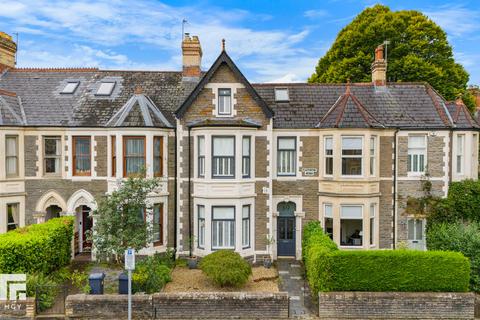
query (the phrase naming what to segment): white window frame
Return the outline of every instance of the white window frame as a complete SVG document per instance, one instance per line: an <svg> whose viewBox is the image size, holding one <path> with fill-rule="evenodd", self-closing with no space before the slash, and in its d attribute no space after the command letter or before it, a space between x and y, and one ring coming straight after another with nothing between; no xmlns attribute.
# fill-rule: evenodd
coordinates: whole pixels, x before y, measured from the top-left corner
<svg viewBox="0 0 480 320"><path fill-rule="evenodd" d="M212 158L211 168L212 172L211 173L212 179L234 179L235 177L236 165L235 161L236 161L236 136L224 136L218 135L216 136L212 136L212 141L211 160ZM233 155L229 156L225 156L215 155L215 139L228 139L233 139ZM227 171L220 172L216 172L215 168L220 168L219 164L222 164L222 168L227 168L229 172L225 173Z"/></svg>
<svg viewBox="0 0 480 320"><path fill-rule="evenodd" d="M62 94L66 94L66 95L70 94L74 94L78 87L80 83L79 81L68 81L65 85L60 93Z"/></svg>
<svg viewBox="0 0 480 320"><path fill-rule="evenodd" d="M9 216L8 211L10 206L11 207L16 208L18 216L18 219L20 219L20 203L16 202L18 203L7 203L6 208L6 230L9 231L14 230L19 228L20 221L16 222L18 223L12 222L14 223L9 223L8 218L9 220ZM12 226L14 226L14 228L9 228ZM12 212L12 216L13 218L13 214Z"/></svg>
<svg viewBox="0 0 480 320"><path fill-rule="evenodd" d="M114 81L102 81L99 85L95 94L97 96L110 96L115 88L116 84L116 82Z"/></svg>
<svg viewBox="0 0 480 320"><path fill-rule="evenodd" d="M371 136L370 138L369 153L370 157L370 161L369 166L370 166L369 170L370 176L375 177L376 175L376 169L377 143L377 136Z"/></svg>
<svg viewBox="0 0 480 320"><path fill-rule="evenodd" d="M251 136L243 136L242 139L242 177L245 178L250 178L251 176L251 146L251 140L252 140Z"/></svg>
<svg viewBox="0 0 480 320"><path fill-rule="evenodd" d="M250 248L251 244L251 224L250 226L251 220L251 205L243 205L242 208L242 249L246 249ZM247 209L247 216L245 216L245 209Z"/></svg>
<svg viewBox="0 0 480 320"><path fill-rule="evenodd" d="M359 178L363 177L364 172L363 168L364 164L364 158L363 160L364 152L364 137L362 136L341 136L341 175L342 177L355 178ZM344 155L343 152L344 149L343 142L344 139L360 139L361 141L361 148L358 150L362 150L360 155ZM344 174L343 171L343 159L351 159L354 158L358 158L361 160L360 167L360 174L356 175L350 174Z"/></svg>
<svg viewBox="0 0 480 320"><path fill-rule="evenodd" d="M364 205L362 204L341 204L340 207L340 218L339 222L340 228L340 247L347 248L363 248L365 245L365 228L364 209ZM361 245L342 245L342 237L341 239L342 233L342 220L358 220L362 222L362 229L359 231L363 234L361 234ZM361 218L343 218L342 216L342 212L344 207L360 207L361 209Z"/></svg>
<svg viewBox="0 0 480 320"><path fill-rule="evenodd" d="M370 206L369 226L369 245L372 247L376 245L375 239L376 233L376 224L377 208L377 204L375 203L371 203Z"/></svg>
<svg viewBox="0 0 480 320"><path fill-rule="evenodd" d="M334 140L333 136L325 136L324 139L324 176L330 177L333 176L334 172ZM327 165L328 161L331 161L331 167L332 173L327 173ZM331 149L327 149L327 140L331 140ZM327 154L327 150L331 150L331 155Z"/></svg>
<svg viewBox="0 0 480 320"><path fill-rule="evenodd" d="M424 174L427 166L427 152L428 144L427 135L409 135L408 138L407 170L408 174L413 175L419 175ZM422 136L424 139L424 147L415 147L411 146L410 138L417 138ZM420 169L421 159L423 155L423 167L421 171ZM414 164L414 159L416 157L417 160ZM414 170L414 166L418 167Z"/></svg>
<svg viewBox="0 0 480 320"><path fill-rule="evenodd" d="M199 178L204 178L205 176L205 150L206 146L205 141L205 136L202 135L197 137L197 154L198 152L197 159L197 174Z"/></svg>
<svg viewBox="0 0 480 320"><path fill-rule="evenodd" d="M330 236L332 240L334 239L333 234L333 223L334 219L333 212L333 204L331 203L323 203L323 226L324 232ZM326 219L331 219L332 223L332 232L331 234L327 232L326 227ZM331 212L331 214L327 214L327 207L329 207Z"/></svg>
<svg viewBox="0 0 480 320"><path fill-rule="evenodd" d="M62 141L61 136L43 136L43 171L44 175L61 175L62 171ZM46 152L46 141L49 140L54 140L59 141L59 149L61 150L56 150L56 154L54 155L47 155ZM46 172L46 160L48 159L54 159L59 162L58 172Z"/></svg>
<svg viewBox="0 0 480 320"><path fill-rule="evenodd" d="M465 168L465 147L466 135L464 134L457 134L456 139L456 167L455 169L457 174L462 175L464 174Z"/></svg>
<svg viewBox="0 0 480 320"><path fill-rule="evenodd" d="M5 138L5 170L6 176L7 178L14 177L18 177L19 175L19 136L17 135L6 135ZM14 159L15 163L15 172L9 172L8 169L8 163L10 159ZM9 145L8 140L10 139L14 139L15 141L15 152L11 152L8 147Z"/></svg>
<svg viewBox="0 0 480 320"><path fill-rule="evenodd" d="M211 206L211 235L212 233L211 246L212 250L227 249L235 249L236 237L235 231L236 227L235 210L235 206ZM233 219L216 219L214 212L216 208L229 208L233 210ZM233 243L228 243L232 237L231 233L227 233L226 231L233 232ZM220 237L220 233L218 231L222 227L222 237ZM217 227L213 226L217 223ZM215 234L215 230L217 230L217 234Z"/></svg>
<svg viewBox="0 0 480 320"><path fill-rule="evenodd" d="M232 95L232 88L218 88L217 95L217 114L221 116L232 116L233 112L233 108L232 106L233 102ZM228 96L227 94L220 93L223 91L227 91L229 92ZM223 105L224 109L222 111L221 106L221 101L223 101ZM225 102L229 102L226 105ZM224 108L226 107L227 109Z"/></svg>
<svg viewBox="0 0 480 320"><path fill-rule="evenodd" d="M297 158L297 137L293 136L283 136L277 138L277 176L296 176ZM282 139L289 140L294 140L294 147L291 149L280 149L280 140L284 140ZM290 158L291 164L290 166L284 163L287 159L287 157ZM293 156L289 155L293 152ZM289 166L291 170L287 170Z"/></svg>
<svg viewBox="0 0 480 320"><path fill-rule="evenodd" d="M204 249L205 247L206 226L205 206L203 205L197 205L197 224L198 222L197 228L198 232L197 239L197 245L199 249Z"/></svg>

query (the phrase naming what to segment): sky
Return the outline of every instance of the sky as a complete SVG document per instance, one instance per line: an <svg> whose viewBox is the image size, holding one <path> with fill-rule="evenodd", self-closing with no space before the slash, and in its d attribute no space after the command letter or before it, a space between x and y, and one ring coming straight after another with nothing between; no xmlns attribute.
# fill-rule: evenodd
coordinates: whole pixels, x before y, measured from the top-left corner
<svg viewBox="0 0 480 320"><path fill-rule="evenodd" d="M0 0L0 30L10 34L19 33L18 67L98 67L104 69L153 70L181 70L181 48L182 20L186 18L185 32L199 36L203 51L202 69L207 70L221 51L221 38L226 38L226 50L250 82L303 82L313 73L317 62L326 52L335 40L337 33L365 8L380 3L387 5L393 10L419 10L441 26L447 33L456 60L466 68L470 75L470 84L480 84L480 8L477 1L447 0L396 0L387 1L355 0L298 0L294 1L274 0L173 1L107 0L94 1L82 0Z"/></svg>

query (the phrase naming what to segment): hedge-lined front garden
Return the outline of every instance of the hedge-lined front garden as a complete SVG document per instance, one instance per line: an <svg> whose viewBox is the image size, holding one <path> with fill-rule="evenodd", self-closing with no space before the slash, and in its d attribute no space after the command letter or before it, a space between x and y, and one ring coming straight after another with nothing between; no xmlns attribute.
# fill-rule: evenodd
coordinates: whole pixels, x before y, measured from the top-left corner
<svg viewBox="0 0 480 320"><path fill-rule="evenodd" d="M396 250L340 251L334 242L323 231L319 222L310 222L305 229L303 243L303 252L307 278L313 292L326 291L388 291L421 292L433 291L438 292L468 292L470 276L470 261L460 253L452 252Z"/></svg>
<svg viewBox="0 0 480 320"><path fill-rule="evenodd" d="M53 219L45 223L32 225L11 231L4 234L0 235L0 273L32 273L39 272L48 274L68 264L71 258L71 243L73 235L73 217L62 217Z"/></svg>

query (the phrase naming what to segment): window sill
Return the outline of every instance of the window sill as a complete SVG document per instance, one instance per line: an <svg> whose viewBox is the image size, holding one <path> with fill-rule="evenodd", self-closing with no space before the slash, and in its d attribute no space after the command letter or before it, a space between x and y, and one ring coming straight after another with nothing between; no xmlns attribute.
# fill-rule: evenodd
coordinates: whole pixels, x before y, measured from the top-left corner
<svg viewBox="0 0 480 320"><path fill-rule="evenodd" d="M361 175L342 175L339 177L346 179L362 179L366 178L365 176Z"/></svg>
<svg viewBox="0 0 480 320"><path fill-rule="evenodd" d="M359 246L348 246L340 245L339 247L342 249L364 249L364 246L363 245Z"/></svg>

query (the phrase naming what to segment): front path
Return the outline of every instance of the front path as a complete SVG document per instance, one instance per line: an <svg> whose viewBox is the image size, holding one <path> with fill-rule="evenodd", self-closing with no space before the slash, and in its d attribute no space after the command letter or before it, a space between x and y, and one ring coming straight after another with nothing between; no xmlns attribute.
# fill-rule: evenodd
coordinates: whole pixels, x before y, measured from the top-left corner
<svg viewBox="0 0 480 320"><path fill-rule="evenodd" d="M288 292L290 299L290 317L297 318L316 318L316 308L312 302L311 295L307 283L304 279L304 269L302 263L293 259L277 259L277 265L280 281L280 291Z"/></svg>

